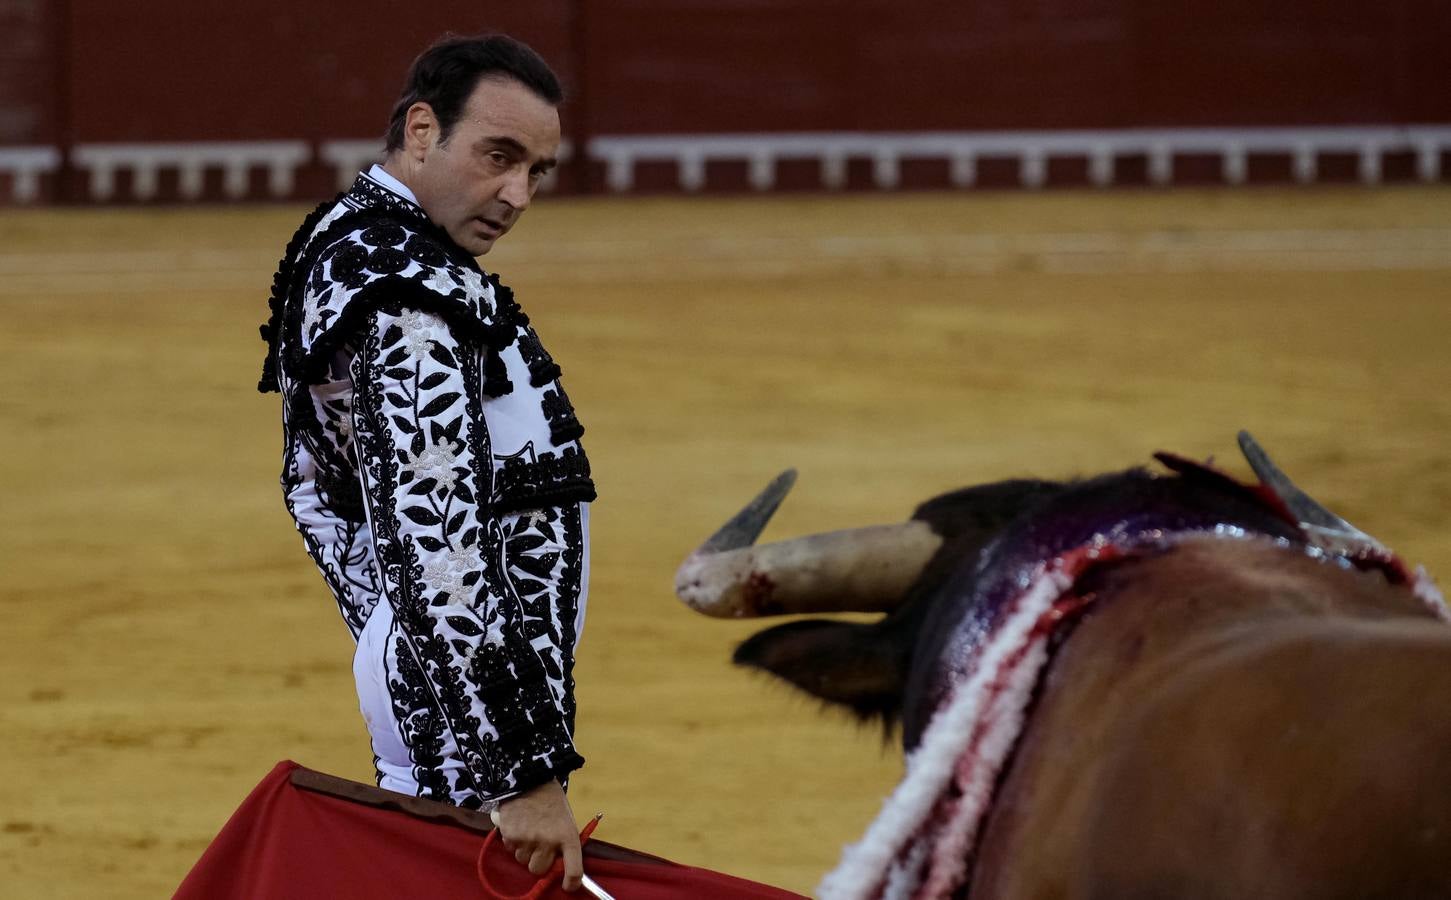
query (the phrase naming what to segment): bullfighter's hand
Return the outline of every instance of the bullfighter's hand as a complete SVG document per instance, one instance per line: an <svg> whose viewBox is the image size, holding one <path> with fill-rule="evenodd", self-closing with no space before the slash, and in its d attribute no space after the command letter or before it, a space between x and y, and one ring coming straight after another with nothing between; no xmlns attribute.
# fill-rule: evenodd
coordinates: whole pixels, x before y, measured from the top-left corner
<svg viewBox="0 0 1451 900"><path fill-rule="evenodd" d="M515 858L536 876L542 876L548 871L556 856L562 854L564 865L563 890L575 892L581 885L583 872L580 836L563 789L557 781L551 780L501 803L494 817L503 843L514 852Z"/></svg>

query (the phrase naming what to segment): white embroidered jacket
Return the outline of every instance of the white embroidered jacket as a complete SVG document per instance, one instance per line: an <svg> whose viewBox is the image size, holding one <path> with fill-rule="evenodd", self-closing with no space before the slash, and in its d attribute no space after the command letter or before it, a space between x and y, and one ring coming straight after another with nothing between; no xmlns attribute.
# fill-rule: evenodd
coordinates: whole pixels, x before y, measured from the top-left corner
<svg viewBox="0 0 1451 900"><path fill-rule="evenodd" d="M573 747L573 651L588 561L583 518L595 493L577 419L558 379L560 373L507 288L486 274L412 203L365 174L330 210L320 207L294 239L274 286L274 318L263 330L273 349L262 387L279 389L284 398L285 465L281 477L286 503L355 640L378 603L388 602L406 638L389 689L395 714L405 730L422 794L440 799L471 788L484 803L566 774L584 763ZM444 728L450 730L473 785L450 783L433 748Z"/></svg>

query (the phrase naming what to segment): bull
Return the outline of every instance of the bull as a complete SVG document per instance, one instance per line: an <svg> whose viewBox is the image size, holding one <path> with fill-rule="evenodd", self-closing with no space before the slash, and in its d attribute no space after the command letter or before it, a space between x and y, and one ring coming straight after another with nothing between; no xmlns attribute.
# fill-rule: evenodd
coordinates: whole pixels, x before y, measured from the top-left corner
<svg viewBox="0 0 1451 900"><path fill-rule="evenodd" d="M906 773L874 822L819 887L823 897L963 897L1020 900L1451 897L1451 636L1444 603L1427 577L1297 489L1247 433L1239 441L1260 482L1254 486L1174 455L1158 454L1166 473L1135 469L1080 481L1013 480L959 490L922 503L907 522L755 545L795 478L785 473L687 559L677 573L676 592L690 606L709 615L735 617L855 611L884 613L875 623L801 619L760 631L740 645L733 658L866 719L900 728Z"/></svg>

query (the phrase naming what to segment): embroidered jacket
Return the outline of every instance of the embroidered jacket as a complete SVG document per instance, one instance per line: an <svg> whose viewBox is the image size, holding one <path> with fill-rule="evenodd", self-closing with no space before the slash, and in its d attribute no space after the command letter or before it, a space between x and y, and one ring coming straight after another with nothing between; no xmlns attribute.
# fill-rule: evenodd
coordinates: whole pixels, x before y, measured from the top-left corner
<svg viewBox="0 0 1451 900"><path fill-rule="evenodd" d="M378 602L387 601L408 640L389 686L398 720L408 735L421 792L440 800L465 788L486 802L566 774L584 763L572 745L574 609L552 601L576 602L582 573L578 505L595 497L578 421L559 381L560 372L508 290L408 201L361 174L349 192L315 210L294 236L274 282L271 321L261 330L270 347L259 390L283 393L285 450L281 481L288 508L356 640ZM425 749L443 727L451 731L472 785L449 785ZM530 554L546 540L569 547L564 553Z"/></svg>

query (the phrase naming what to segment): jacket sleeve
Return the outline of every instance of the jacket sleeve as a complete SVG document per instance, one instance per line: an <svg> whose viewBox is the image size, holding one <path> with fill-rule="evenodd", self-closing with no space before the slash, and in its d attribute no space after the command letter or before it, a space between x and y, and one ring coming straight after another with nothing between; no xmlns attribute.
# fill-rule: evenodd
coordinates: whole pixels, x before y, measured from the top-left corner
<svg viewBox="0 0 1451 900"><path fill-rule="evenodd" d="M449 729L481 799L495 802L582 766L539 657L522 633L520 604L505 578L503 531L489 504L493 471L489 438L482 413L480 351L457 341L441 318L420 311L372 312L350 365L354 389L353 424L358 469L386 597L407 640L408 666L400 665L399 679L415 682L392 690L403 728L414 733L440 721Z"/></svg>

